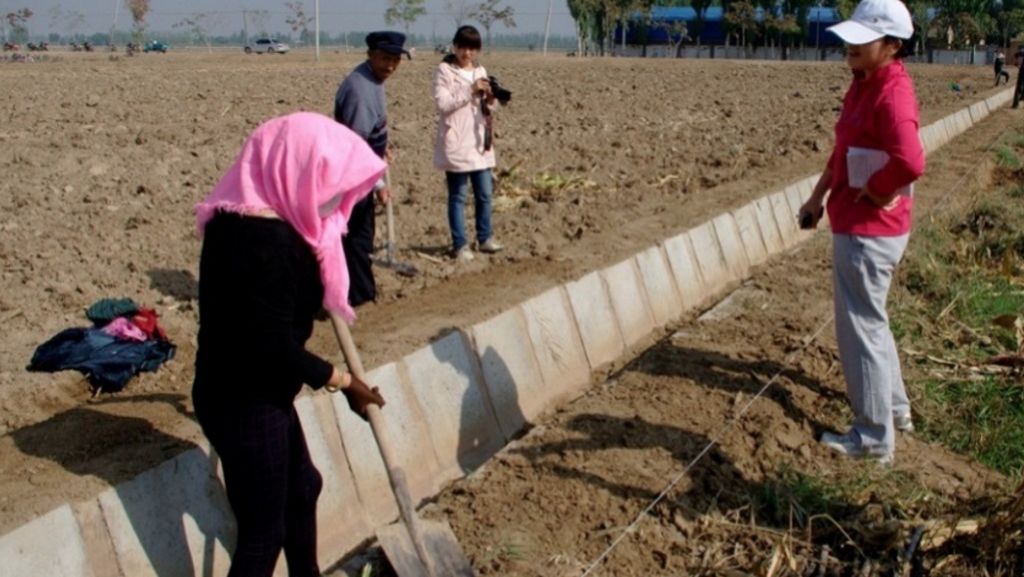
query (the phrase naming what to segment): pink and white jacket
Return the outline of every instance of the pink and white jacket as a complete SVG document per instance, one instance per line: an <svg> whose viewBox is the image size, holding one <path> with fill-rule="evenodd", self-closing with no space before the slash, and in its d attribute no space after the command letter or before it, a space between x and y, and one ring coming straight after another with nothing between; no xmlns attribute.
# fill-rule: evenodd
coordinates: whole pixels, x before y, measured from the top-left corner
<svg viewBox="0 0 1024 577"><path fill-rule="evenodd" d="M480 105L481 97L473 93L473 84L480 78L488 78L485 67L477 65L472 72L472 81L460 74L456 66L441 62L435 73L433 83L433 95L439 118L434 150L434 167L447 172L461 173L493 168L496 164L493 144L491 150L484 151L486 121ZM493 115L496 106L490 108Z"/></svg>

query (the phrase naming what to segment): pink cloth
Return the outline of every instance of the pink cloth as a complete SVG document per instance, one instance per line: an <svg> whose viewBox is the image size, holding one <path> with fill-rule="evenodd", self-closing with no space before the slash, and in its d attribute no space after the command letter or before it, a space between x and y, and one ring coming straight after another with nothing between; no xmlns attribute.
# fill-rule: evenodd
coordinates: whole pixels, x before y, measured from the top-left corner
<svg viewBox="0 0 1024 577"><path fill-rule="evenodd" d="M103 332L120 340L127 340L141 342L147 341L150 336L126 317L118 317L106 325L102 329Z"/></svg>
<svg viewBox="0 0 1024 577"><path fill-rule="evenodd" d="M889 212L866 200L854 201L860 190L849 187L846 156L850 147L884 150L889 156L889 162L868 179L868 186L876 194L887 195L919 178L924 173L925 157L919 136L919 113L913 83L900 60L874 72L870 78L855 77L844 99L842 111L835 128L836 144L829 162L832 173L831 193L827 205L830 224L834 233L868 236L900 236L910 231L913 198L898 195L898 204Z"/></svg>
<svg viewBox="0 0 1024 577"><path fill-rule="evenodd" d="M494 148L484 151L486 121L480 105L481 99L473 94L473 84L476 80L488 78L485 68L477 65L472 71L472 80L462 76L456 66L442 62L436 70L433 82L433 96L439 118L434 150L434 167L447 172L471 172L495 167L496 162ZM490 106L492 115L498 106Z"/></svg>
<svg viewBox="0 0 1024 577"><path fill-rule="evenodd" d="M225 211L247 214L270 210L293 227L314 250L318 258L324 290L324 308L340 314L349 324L355 320L355 312L348 302L349 277L340 238L347 232L347 223L354 205L369 193L386 168L385 164L360 137L344 126L321 114L301 112L271 119L255 129L245 143L236 161L209 195L195 207L200 235L216 211Z"/></svg>

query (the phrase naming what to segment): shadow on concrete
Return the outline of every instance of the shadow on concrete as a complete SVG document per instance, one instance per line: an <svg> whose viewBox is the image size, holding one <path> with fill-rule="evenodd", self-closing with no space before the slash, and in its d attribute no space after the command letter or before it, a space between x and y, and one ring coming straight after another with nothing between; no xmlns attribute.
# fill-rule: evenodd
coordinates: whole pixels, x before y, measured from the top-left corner
<svg viewBox="0 0 1024 577"><path fill-rule="evenodd" d="M217 457L193 443L158 430L145 418L112 414L90 406L62 412L41 423L15 431L10 435L16 446L26 454L50 460L76 475L98 477L114 487L113 495L105 493L99 497L107 528L121 547L118 551L119 563L127 574L134 574L143 565L160 577L210 577L216 573L214 552L218 542L229 551L234 547L234 527L223 486L217 476ZM127 398L105 399L95 405L158 402L172 404L177 411L191 418L182 395L162 394ZM202 537L202 553L189 546ZM133 550L132 538L138 541L141 551Z"/></svg>

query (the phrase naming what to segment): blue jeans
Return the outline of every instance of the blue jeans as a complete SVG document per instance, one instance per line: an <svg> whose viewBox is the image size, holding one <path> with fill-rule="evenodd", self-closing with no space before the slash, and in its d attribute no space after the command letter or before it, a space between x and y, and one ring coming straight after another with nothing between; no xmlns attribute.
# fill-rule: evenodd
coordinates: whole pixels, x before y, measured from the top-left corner
<svg viewBox="0 0 1024 577"><path fill-rule="evenodd" d="M470 182L472 183L474 194L475 229L477 241L481 244L490 239L492 233L491 226L491 200L493 188L492 174L490 168L476 171L462 173L446 172L448 192L448 217L452 238L453 248L457 251L469 243L466 237L464 208Z"/></svg>

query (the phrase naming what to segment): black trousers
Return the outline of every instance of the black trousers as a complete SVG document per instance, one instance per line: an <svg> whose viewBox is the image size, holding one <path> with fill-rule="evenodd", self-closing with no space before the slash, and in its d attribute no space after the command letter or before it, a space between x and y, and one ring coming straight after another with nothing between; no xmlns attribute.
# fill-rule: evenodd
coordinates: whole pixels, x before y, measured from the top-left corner
<svg viewBox="0 0 1024 577"><path fill-rule="evenodd" d="M354 307L376 299L376 289L371 260L374 245L375 229L375 194L373 192L354 206L348 225L348 232L342 239L342 243L350 279L349 302Z"/></svg>
<svg viewBox="0 0 1024 577"><path fill-rule="evenodd" d="M995 85L998 86L1001 78L1008 84L1010 79L1010 74L1001 67L995 67Z"/></svg>
<svg viewBox="0 0 1024 577"><path fill-rule="evenodd" d="M1012 108L1017 108L1021 99L1024 98L1024 67L1021 67L1018 72L1016 85L1015 86Z"/></svg>
<svg viewBox="0 0 1024 577"><path fill-rule="evenodd" d="M228 499L236 518L238 537L228 577L271 577L282 549L285 554L290 577L319 577L320 573L317 557L316 503L322 487L322 477L311 460L299 418L293 406L282 407L272 404L244 404L204 398L203 391L194 389L194 404L199 422L222 462Z"/></svg>

